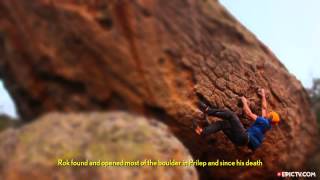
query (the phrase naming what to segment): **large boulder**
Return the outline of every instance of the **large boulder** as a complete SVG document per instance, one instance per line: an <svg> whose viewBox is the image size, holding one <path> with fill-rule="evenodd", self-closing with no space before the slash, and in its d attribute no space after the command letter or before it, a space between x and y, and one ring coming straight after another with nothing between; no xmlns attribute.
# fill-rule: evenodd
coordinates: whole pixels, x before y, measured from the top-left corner
<svg viewBox="0 0 320 180"><path fill-rule="evenodd" d="M261 159L264 163L264 168L228 168L229 173L225 173L224 168L198 169L204 177L220 176L225 177L236 176L245 178L254 176L273 177L277 171L302 168L306 157L313 151L316 132L316 121L311 111L307 93L297 79L290 74L269 49L235 19L215 0L113 0L103 1L31 0L27 1L9 0L1 0L0 5L0 63L1 75L17 106L20 115L27 121L49 111L76 111L110 109L121 109L155 117L166 122L189 149L195 158L207 160L223 159L227 160L244 159ZM191 120L200 116L197 106L199 98L204 98L217 107L230 109L236 112L247 126L247 122L241 111L240 96L244 95L251 98L253 112L260 113L259 100L256 90L259 86L267 90L269 108L280 113L284 122L269 133L263 146L254 153L249 155L246 149L242 150L236 149L222 133L213 136L212 146L202 141L190 130Z"/></svg>
<svg viewBox="0 0 320 180"><path fill-rule="evenodd" d="M19 179L85 179L117 179L121 180L132 179L198 179L197 172L193 166L138 166L114 167L110 167L101 163L101 166L59 166L59 158L65 162L73 160L73 162L84 162L87 160L93 162L120 162L123 160L129 162L142 162L145 160L149 160L165 162L175 160L180 162L193 160L187 149L181 144L179 140L172 135L164 124L153 120L147 121L146 118L119 112L113 112L111 113L91 113L69 114L61 114L55 113L43 116L35 122L25 126L20 129L10 129L4 132L0 136L0 179L12 180Z"/></svg>

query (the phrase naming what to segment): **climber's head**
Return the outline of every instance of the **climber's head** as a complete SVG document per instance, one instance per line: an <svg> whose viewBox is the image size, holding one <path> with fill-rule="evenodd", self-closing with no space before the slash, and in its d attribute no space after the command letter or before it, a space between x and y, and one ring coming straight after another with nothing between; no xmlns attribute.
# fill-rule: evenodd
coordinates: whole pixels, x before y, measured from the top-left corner
<svg viewBox="0 0 320 180"><path fill-rule="evenodd" d="M280 117L278 113L273 111L272 111L268 113L267 117L271 122L273 125L278 125L278 124L280 121Z"/></svg>

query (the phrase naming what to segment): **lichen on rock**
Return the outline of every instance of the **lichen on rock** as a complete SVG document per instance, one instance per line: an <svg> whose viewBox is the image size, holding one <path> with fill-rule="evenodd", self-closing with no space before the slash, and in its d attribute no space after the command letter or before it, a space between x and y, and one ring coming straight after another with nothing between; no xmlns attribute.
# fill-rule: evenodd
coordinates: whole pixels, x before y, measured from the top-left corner
<svg viewBox="0 0 320 180"><path fill-rule="evenodd" d="M121 112L97 113L73 113L69 114L53 113L41 117L34 122L25 126L20 129L9 129L3 132L0 136L0 178L9 180L18 179L84 179L88 178L93 179L180 179L198 179L197 172L193 166L135 166L131 167L67 166L58 166L58 159L72 161L106 161L110 162L121 161L134 162L138 161L143 162L144 160L165 161L175 160L178 161L190 161L192 158L187 149L171 134L166 125L157 121Z"/></svg>

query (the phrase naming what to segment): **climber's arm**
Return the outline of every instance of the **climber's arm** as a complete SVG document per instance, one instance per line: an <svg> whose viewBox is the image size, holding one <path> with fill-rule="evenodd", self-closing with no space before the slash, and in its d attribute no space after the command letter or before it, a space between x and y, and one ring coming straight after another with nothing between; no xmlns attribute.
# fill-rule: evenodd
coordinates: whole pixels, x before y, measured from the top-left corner
<svg viewBox="0 0 320 180"><path fill-rule="evenodd" d="M265 92L266 91L262 88L261 90L260 88L258 92L262 99L262 108L261 106L262 110L262 116L265 117L266 117L267 113L267 102Z"/></svg>
<svg viewBox="0 0 320 180"><path fill-rule="evenodd" d="M243 108L244 112L246 115L247 116L252 120L254 121L256 120L258 116L256 114L252 113L252 112L249 106L246 98L242 96L241 99L241 100L243 104Z"/></svg>

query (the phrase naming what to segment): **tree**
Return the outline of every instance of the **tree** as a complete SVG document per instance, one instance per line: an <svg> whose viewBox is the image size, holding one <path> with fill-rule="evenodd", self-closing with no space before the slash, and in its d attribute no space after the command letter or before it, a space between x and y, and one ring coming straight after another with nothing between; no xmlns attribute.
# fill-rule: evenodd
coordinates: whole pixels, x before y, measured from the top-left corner
<svg viewBox="0 0 320 180"><path fill-rule="evenodd" d="M309 90L311 99L312 99L312 102L316 104L320 103L320 79L314 79L313 81L313 85L311 89Z"/></svg>
<svg viewBox="0 0 320 180"><path fill-rule="evenodd" d="M313 85L311 89L309 89L309 92L310 96L314 111L315 111L317 118L319 129L320 127L320 79L314 79L313 81Z"/></svg>

